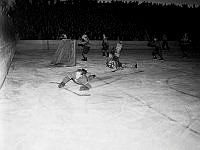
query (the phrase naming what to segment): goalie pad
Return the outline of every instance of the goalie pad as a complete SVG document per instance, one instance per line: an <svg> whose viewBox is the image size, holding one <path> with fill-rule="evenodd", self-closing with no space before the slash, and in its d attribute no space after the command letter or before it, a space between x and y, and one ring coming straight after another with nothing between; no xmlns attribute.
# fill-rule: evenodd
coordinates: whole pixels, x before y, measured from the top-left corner
<svg viewBox="0 0 200 150"><path fill-rule="evenodd" d="M107 67L112 68L110 69L114 69L118 68L117 63L116 61L112 60L111 60L106 63Z"/></svg>

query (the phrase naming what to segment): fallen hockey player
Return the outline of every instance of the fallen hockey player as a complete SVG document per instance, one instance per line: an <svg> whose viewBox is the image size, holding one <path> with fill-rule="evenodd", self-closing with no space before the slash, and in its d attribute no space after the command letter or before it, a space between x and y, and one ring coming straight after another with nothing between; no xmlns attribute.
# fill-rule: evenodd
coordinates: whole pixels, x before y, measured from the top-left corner
<svg viewBox="0 0 200 150"><path fill-rule="evenodd" d="M131 68L132 66L132 65L123 64L119 61L120 53L122 49L122 41L119 41L116 46L116 47L111 50L109 54L109 56L106 60L106 66L112 69L114 69L114 71L125 68L129 68L127 67ZM134 66L136 69L137 67L137 62Z"/></svg>
<svg viewBox="0 0 200 150"><path fill-rule="evenodd" d="M88 73L86 69L77 69L76 71L67 73L66 78L65 76L61 83L59 83L58 87L61 88L65 86L65 84L71 80L75 83L79 85L80 85L80 87L79 91L83 91L91 89L91 85L89 84L89 80L90 82L94 77L95 79L96 75L91 75L93 74Z"/></svg>

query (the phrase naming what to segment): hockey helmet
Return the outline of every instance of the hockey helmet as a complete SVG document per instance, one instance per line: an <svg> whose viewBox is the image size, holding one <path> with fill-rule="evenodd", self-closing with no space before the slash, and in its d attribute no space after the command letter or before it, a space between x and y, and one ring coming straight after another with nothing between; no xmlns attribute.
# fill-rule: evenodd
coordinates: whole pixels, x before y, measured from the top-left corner
<svg viewBox="0 0 200 150"><path fill-rule="evenodd" d="M67 39L67 35L66 34L62 34L61 37L61 39Z"/></svg>
<svg viewBox="0 0 200 150"><path fill-rule="evenodd" d="M81 72L82 75L87 73L87 70L82 68L76 70L79 72Z"/></svg>

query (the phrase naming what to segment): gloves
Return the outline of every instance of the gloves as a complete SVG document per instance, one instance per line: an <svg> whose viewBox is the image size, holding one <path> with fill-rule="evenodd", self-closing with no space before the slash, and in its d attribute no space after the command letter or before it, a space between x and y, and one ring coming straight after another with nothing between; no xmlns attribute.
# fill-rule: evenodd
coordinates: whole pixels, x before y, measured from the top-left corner
<svg viewBox="0 0 200 150"><path fill-rule="evenodd" d="M89 75L88 78L89 81L96 77L96 75Z"/></svg>
<svg viewBox="0 0 200 150"><path fill-rule="evenodd" d="M95 78L97 76L95 75L89 75L93 78Z"/></svg>
<svg viewBox="0 0 200 150"><path fill-rule="evenodd" d="M58 87L61 88L65 86L65 84L66 83L62 82L60 83L59 83Z"/></svg>

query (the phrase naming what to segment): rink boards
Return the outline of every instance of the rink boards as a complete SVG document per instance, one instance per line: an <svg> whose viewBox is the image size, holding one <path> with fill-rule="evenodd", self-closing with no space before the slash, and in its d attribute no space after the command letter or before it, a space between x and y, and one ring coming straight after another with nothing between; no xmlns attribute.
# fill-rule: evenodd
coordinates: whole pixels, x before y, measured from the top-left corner
<svg viewBox="0 0 200 150"><path fill-rule="evenodd" d="M17 50L44 50L57 49L59 42L59 40L19 40L17 44ZM130 50L151 50L152 48L147 46L148 42L149 41L123 41L123 49ZM102 48L102 44L101 46L102 41L100 40L90 40L90 47L92 51L98 50ZM175 49L179 48L179 44L178 41L169 41L169 44L170 48L175 48ZM109 40L110 49L116 45L117 41L115 41ZM79 40L76 40L76 44L75 46L77 51L81 50L80 49L80 47L78 45Z"/></svg>

